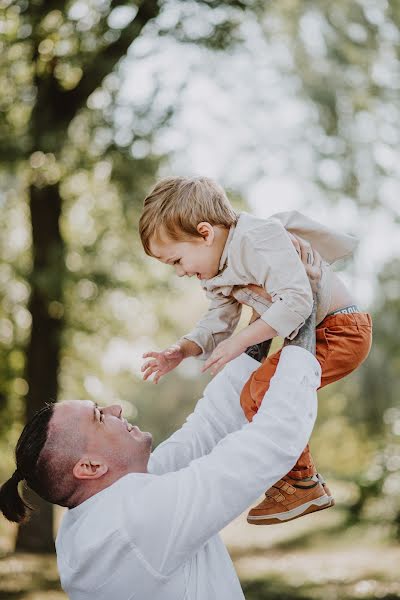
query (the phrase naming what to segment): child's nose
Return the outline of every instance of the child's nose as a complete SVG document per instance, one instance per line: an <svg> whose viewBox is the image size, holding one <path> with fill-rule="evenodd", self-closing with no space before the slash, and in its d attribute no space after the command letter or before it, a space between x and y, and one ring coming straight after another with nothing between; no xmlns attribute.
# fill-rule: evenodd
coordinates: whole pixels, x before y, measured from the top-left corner
<svg viewBox="0 0 400 600"><path fill-rule="evenodd" d="M181 267L183 266L178 265L177 267L176 265L176 273L179 277L183 277L185 274L185 270Z"/></svg>

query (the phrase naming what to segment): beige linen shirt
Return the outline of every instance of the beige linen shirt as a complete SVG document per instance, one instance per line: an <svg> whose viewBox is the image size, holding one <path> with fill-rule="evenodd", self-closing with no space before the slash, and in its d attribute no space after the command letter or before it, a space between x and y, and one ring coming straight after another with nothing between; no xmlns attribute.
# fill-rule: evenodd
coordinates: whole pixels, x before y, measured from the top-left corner
<svg viewBox="0 0 400 600"><path fill-rule="evenodd" d="M311 313L313 300L310 284L304 267L288 235L288 231L309 241L324 259L321 282L321 297L317 312L317 323L321 322L327 314L331 299L332 274L329 265L338 260L352 254L358 242L353 236L336 232L296 211L275 214L269 218L261 218L245 213L240 213L236 226L231 228L221 257L218 275L201 283L210 302L208 311L189 334L183 337L195 342L203 351L199 358L205 360L219 343L232 335L240 318L242 304L246 304L260 314L261 318L283 337L293 338ZM272 303L248 288L248 284L255 284L263 287L271 297Z"/></svg>

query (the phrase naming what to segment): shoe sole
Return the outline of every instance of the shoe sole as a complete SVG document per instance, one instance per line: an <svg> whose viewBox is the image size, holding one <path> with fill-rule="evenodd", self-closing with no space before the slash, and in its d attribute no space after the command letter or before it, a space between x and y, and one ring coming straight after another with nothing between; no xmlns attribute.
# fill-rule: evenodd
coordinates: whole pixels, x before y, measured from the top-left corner
<svg viewBox="0 0 400 600"><path fill-rule="evenodd" d="M335 500L333 496L328 496L329 500L329 505L330 507L335 505L336 504ZM326 507L328 507L327 505Z"/></svg>
<svg viewBox="0 0 400 600"><path fill-rule="evenodd" d="M334 506L336 503L334 498L331 494L329 489L329 493L327 492L326 487L327 486L323 485L324 490L330 501L330 506Z"/></svg>
<svg viewBox="0 0 400 600"><path fill-rule="evenodd" d="M247 516L247 523L255 525L261 525L278 524L293 520L302 516L331 507L335 501L333 499L325 496L320 497L312 500L298 507L285 512L286 513L277 513L269 516L261 515Z"/></svg>

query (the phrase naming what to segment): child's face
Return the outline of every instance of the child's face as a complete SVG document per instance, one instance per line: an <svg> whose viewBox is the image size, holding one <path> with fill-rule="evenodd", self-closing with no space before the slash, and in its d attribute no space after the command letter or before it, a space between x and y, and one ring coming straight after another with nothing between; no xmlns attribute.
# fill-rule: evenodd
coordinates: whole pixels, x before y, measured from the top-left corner
<svg viewBox="0 0 400 600"><path fill-rule="evenodd" d="M154 257L166 264L171 264L174 268L176 273L179 277L186 276L195 276L199 279L210 279L218 274L221 255L221 249L211 232L210 234L203 237L192 237L184 241L176 241L164 236L160 239L150 241L150 249Z"/></svg>

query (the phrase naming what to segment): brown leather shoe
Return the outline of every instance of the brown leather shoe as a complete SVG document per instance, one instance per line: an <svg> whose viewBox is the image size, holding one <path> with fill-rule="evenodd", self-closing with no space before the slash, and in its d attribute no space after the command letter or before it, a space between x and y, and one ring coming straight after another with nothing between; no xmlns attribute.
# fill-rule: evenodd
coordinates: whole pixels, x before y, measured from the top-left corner
<svg viewBox="0 0 400 600"><path fill-rule="evenodd" d="M331 497L326 494L323 486L316 476L309 480L295 480L285 476L271 487L265 494L265 499L258 505L249 511L247 518L248 523L256 525L267 525L281 523L295 519L307 514L331 507Z"/></svg>

